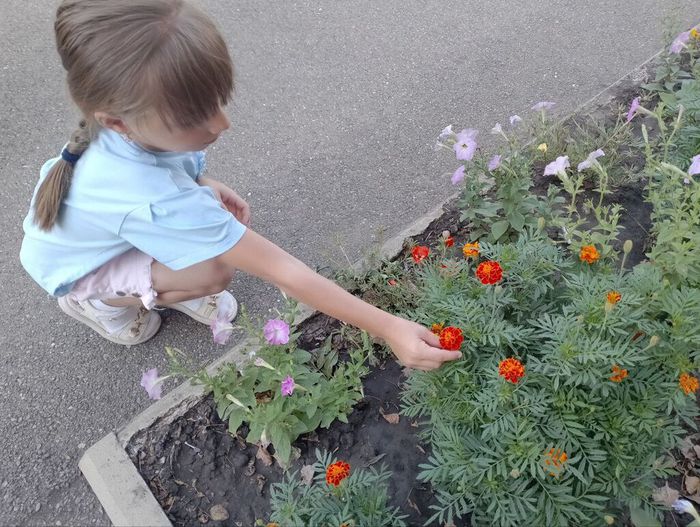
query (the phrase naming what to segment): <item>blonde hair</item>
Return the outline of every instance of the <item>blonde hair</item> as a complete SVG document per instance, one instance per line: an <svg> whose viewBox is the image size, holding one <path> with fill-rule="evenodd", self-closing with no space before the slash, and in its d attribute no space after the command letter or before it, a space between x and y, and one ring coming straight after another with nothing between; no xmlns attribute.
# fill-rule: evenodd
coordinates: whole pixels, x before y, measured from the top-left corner
<svg viewBox="0 0 700 527"><path fill-rule="evenodd" d="M70 154L79 155L87 149L98 128L93 116L97 110L117 116L139 119L154 112L168 125L187 129L206 121L228 102L233 90L233 68L226 44L215 25L204 13L183 0L64 0L58 8L54 27L58 52L66 71L70 95L84 116L66 148ZM34 221L42 230L50 230L57 221L61 204L68 192L74 164L60 158L52 167L38 191L34 207Z"/></svg>

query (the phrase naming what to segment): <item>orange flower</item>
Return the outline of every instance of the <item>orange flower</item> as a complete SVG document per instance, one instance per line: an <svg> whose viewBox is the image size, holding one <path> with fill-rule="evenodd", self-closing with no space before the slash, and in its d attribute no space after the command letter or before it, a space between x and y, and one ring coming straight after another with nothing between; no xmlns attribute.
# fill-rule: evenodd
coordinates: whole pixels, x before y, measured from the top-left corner
<svg viewBox="0 0 700 527"><path fill-rule="evenodd" d="M544 463L549 470L549 474L552 476L556 476L565 468L564 464L568 459L568 455L564 451L560 449L556 449L552 448L547 452L544 453Z"/></svg>
<svg viewBox="0 0 700 527"><path fill-rule="evenodd" d="M439 336L442 331L444 327L444 323L433 323L431 327L431 332Z"/></svg>
<svg viewBox="0 0 700 527"><path fill-rule="evenodd" d="M462 250L465 258L477 258L479 255L479 242L472 243L467 243L464 245Z"/></svg>
<svg viewBox="0 0 700 527"><path fill-rule="evenodd" d="M427 258L430 252L429 248L425 246L415 246L412 250L412 257L415 263L420 263L426 258Z"/></svg>
<svg viewBox="0 0 700 527"><path fill-rule="evenodd" d="M463 341L463 333L460 328L448 326L441 330L439 337L441 348L448 350L455 351L460 349Z"/></svg>
<svg viewBox="0 0 700 527"><path fill-rule="evenodd" d="M476 277L485 285L492 285L498 283L502 278L502 269L499 263L495 261L487 261L480 263L476 270Z"/></svg>
<svg viewBox="0 0 700 527"><path fill-rule="evenodd" d="M268 523L267 523L266 527L280 527L280 525L278 523L274 522L270 522Z"/></svg>
<svg viewBox="0 0 700 527"><path fill-rule="evenodd" d="M511 357L504 360L499 363L499 375L509 382L517 384L524 375L525 371L523 364L517 359Z"/></svg>
<svg viewBox="0 0 700 527"><path fill-rule="evenodd" d="M589 264L592 264L599 260L600 256L598 251L595 246L591 245L586 245L581 248L579 256L581 261L586 262Z"/></svg>
<svg viewBox="0 0 700 527"><path fill-rule="evenodd" d="M623 381L628 375L628 369L623 369L616 365L612 365L612 370L613 374L610 378L611 381L619 383Z"/></svg>
<svg viewBox="0 0 700 527"><path fill-rule="evenodd" d="M350 465L346 462L342 461L338 461L328 466L326 473L326 480L329 485L339 486L342 480L349 476L350 472Z"/></svg>
<svg viewBox="0 0 700 527"><path fill-rule="evenodd" d="M452 247L454 244L454 238L451 236L449 236L444 239L444 245L447 247Z"/></svg>
<svg viewBox="0 0 700 527"><path fill-rule="evenodd" d="M618 303L621 300L622 296L619 292L615 291L611 291L607 293L607 302L613 305Z"/></svg>
<svg viewBox="0 0 700 527"><path fill-rule="evenodd" d="M696 392L700 386L700 383L697 378L693 376L686 373L681 373L679 380L679 385L686 395L689 395Z"/></svg>

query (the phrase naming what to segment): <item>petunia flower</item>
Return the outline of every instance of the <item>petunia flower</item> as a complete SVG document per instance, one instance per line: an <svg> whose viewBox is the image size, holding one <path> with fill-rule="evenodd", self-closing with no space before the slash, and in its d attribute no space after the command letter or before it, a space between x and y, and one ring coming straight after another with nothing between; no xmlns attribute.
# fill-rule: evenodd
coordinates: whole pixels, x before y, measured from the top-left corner
<svg viewBox="0 0 700 527"><path fill-rule="evenodd" d="M699 174L700 174L700 154L698 154L691 159L691 164L688 170L688 175L693 176Z"/></svg>
<svg viewBox="0 0 700 527"><path fill-rule="evenodd" d="M223 345L227 343L231 336L234 328L232 324L226 319L217 318L211 323L210 327L212 332L213 340L216 344Z"/></svg>
<svg viewBox="0 0 700 527"><path fill-rule="evenodd" d="M162 387L161 383L171 376L164 376L159 378L157 368L152 368L143 373L140 384L146 391L150 399L159 400L161 396Z"/></svg>
<svg viewBox="0 0 700 527"><path fill-rule="evenodd" d="M257 367L263 367L274 371L276 369L266 361L260 357L256 357L254 361L254 365Z"/></svg>
<svg viewBox="0 0 700 527"><path fill-rule="evenodd" d="M283 345L289 343L290 329L288 324L282 320L278 319L269 319L263 328L264 337L269 344L278 345Z"/></svg>
<svg viewBox="0 0 700 527"><path fill-rule="evenodd" d="M590 153L587 158L578 165L578 172L580 172L591 167L596 159L600 157L606 155L602 149L598 149L595 151Z"/></svg>
<svg viewBox="0 0 700 527"><path fill-rule="evenodd" d="M477 147L477 143L475 139L478 131L474 129L465 129L457 134L454 149L457 160L467 161L472 159Z"/></svg>
<svg viewBox="0 0 700 527"><path fill-rule="evenodd" d="M516 115L512 115L509 119L511 126L515 126L518 123L522 121L522 119L520 116Z"/></svg>
<svg viewBox="0 0 700 527"><path fill-rule="evenodd" d="M492 172L499 168L501 165L501 155L494 155L491 159L488 164L488 170Z"/></svg>
<svg viewBox="0 0 700 527"><path fill-rule="evenodd" d="M546 166L544 171L544 175L566 175L566 170L570 165L568 156L560 156Z"/></svg>
<svg viewBox="0 0 700 527"><path fill-rule="evenodd" d="M465 167L466 166L462 165L454 172L451 178L451 184L456 185L460 183L464 180L465 176Z"/></svg>
<svg viewBox="0 0 700 527"><path fill-rule="evenodd" d="M504 132L500 123L496 123L490 132L494 135L503 135Z"/></svg>
<svg viewBox="0 0 700 527"><path fill-rule="evenodd" d="M683 499L676 499L672 505L673 510L678 514L682 514L684 513L693 516L696 520L700 521L700 516L691 502L687 500Z"/></svg>
<svg viewBox="0 0 700 527"><path fill-rule="evenodd" d="M449 138L453 136L454 134L452 127L454 125L449 125L443 129L438 138L438 142L442 142Z"/></svg>
<svg viewBox="0 0 700 527"><path fill-rule="evenodd" d="M677 35L677 36L672 43L668 51L672 54L679 54L686 47L691 35L691 31L686 31Z"/></svg>
<svg viewBox="0 0 700 527"><path fill-rule="evenodd" d="M641 105L640 104L640 97L637 97L633 99L633 100L628 111L626 120L628 123L633 119Z"/></svg>
<svg viewBox="0 0 700 527"><path fill-rule="evenodd" d="M288 375L281 383L281 390L282 396L291 396L293 393L296 385L293 378Z"/></svg>
<svg viewBox="0 0 700 527"><path fill-rule="evenodd" d="M554 107L556 103L555 102L547 101L541 101L532 106L531 110L536 111L543 111L550 110Z"/></svg>

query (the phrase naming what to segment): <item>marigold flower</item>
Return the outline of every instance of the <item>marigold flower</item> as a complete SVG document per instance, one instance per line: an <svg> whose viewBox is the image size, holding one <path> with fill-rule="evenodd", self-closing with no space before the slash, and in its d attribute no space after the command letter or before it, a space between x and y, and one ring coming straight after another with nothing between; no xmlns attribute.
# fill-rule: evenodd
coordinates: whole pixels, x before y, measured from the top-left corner
<svg viewBox="0 0 700 527"><path fill-rule="evenodd" d="M687 373L681 373L679 380L679 385L686 395L689 395L696 392L700 386L700 383L697 378Z"/></svg>
<svg viewBox="0 0 700 527"><path fill-rule="evenodd" d="M499 375L509 382L517 384L524 375L525 373L525 369L522 363L518 359L510 357L510 358L505 359L499 363Z"/></svg>
<svg viewBox="0 0 700 527"><path fill-rule="evenodd" d="M274 522L270 522L268 523L267 523L266 527L280 527L280 525L278 523Z"/></svg>
<svg viewBox="0 0 700 527"><path fill-rule="evenodd" d="M592 264L599 260L600 256L598 251L594 245L586 245L581 248L580 252L579 257L582 262L586 262Z"/></svg>
<svg viewBox="0 0 700 527"><path fill-rule="evenodd" d="M463 333L461 329L456 327L448 326L441 330L439 337L441 347L447 350L456 351L460 349L463 341Z"/></svg>
<svg viewBox="0 0 700 527"><path fill-rule="evenodd" d="M350 472L350 465L346 462L342 461L338 461L328 466L326 473L326 480L329 485L339 486L343 479L349 476Z"/></svg>
<svg viewBox="0 0 700 527"><path fill-rule="evenodd" d="M412 257L415 263L420 263L427 258L430 252L429 248L425 246L415 246L412 250Z"/></svg>
<svg viewBox="0 0 700 527"><path fill-rule="evenodd" d="M607 302L611 304L616 304L620 301L622 297L621 293L619 293L619 292L614 290L607 293Z"/></svg>
<svg viewBox="0 0 700 527"><path fill-rule="evenodd" d="M446 247L452 247L454 244L454 238L451 236L447 236L449 237L444 238L444 242L443 242Z"/></svg>
<svg viewBox="0 0 700 527"><path fill-rule="evenodd" d="M476 277L485 285L492 285L501 281L503 272L499 263L495 261L487 261L480 263L476 270Z"/></svg>
<svg viewBox="0 0 700 527"><path fill-rule="evenodd" d="M613 365L612 368L613 375L610 378L611 381L619 383L623 381L628 375L628 370L620 368L618 365Z"/></svg>
<svg viewBox="0 0 700 527"><path fill-rule="evenodd" d="M568 456L564 450L551 448L549 451L544 453L544 463L549 470L549 474L552 476L556 476L565 468L564 463L568 460Z"/></svg>
<svg viewBox="0 0 700 527"><path fill-rule="evenodd" d="M479 256L479 242L475 242L473 243L467 243L464 245L462 250L465 257L470 259L471 257L475 258Z"/></svg>
<svg viewBox="0 0 700 527"><path fill-rule="evenodd" d="M431 327L431 332L434 334L439 336L442 331L444 328L444 323L433 323Z"/></svg>

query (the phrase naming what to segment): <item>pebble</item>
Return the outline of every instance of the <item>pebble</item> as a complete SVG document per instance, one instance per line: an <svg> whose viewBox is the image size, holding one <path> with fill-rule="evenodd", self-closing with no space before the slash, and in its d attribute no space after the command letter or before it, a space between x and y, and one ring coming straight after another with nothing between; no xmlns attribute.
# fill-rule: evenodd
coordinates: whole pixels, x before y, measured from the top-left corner
<svg viewBox="0 0 700 527"><path fill-rule="evenodd" d="M41 508L41 503L36 503L35 508L34 507L35 512L39 512Z"/></svg>
<svg viewBox="0 0 700 527"><path fill-rule="evenodd" d="M226 508L222 504L217 504L210 509L209 513L211 520L216 521L224 521L229 518L229 514Z"/></svg>

